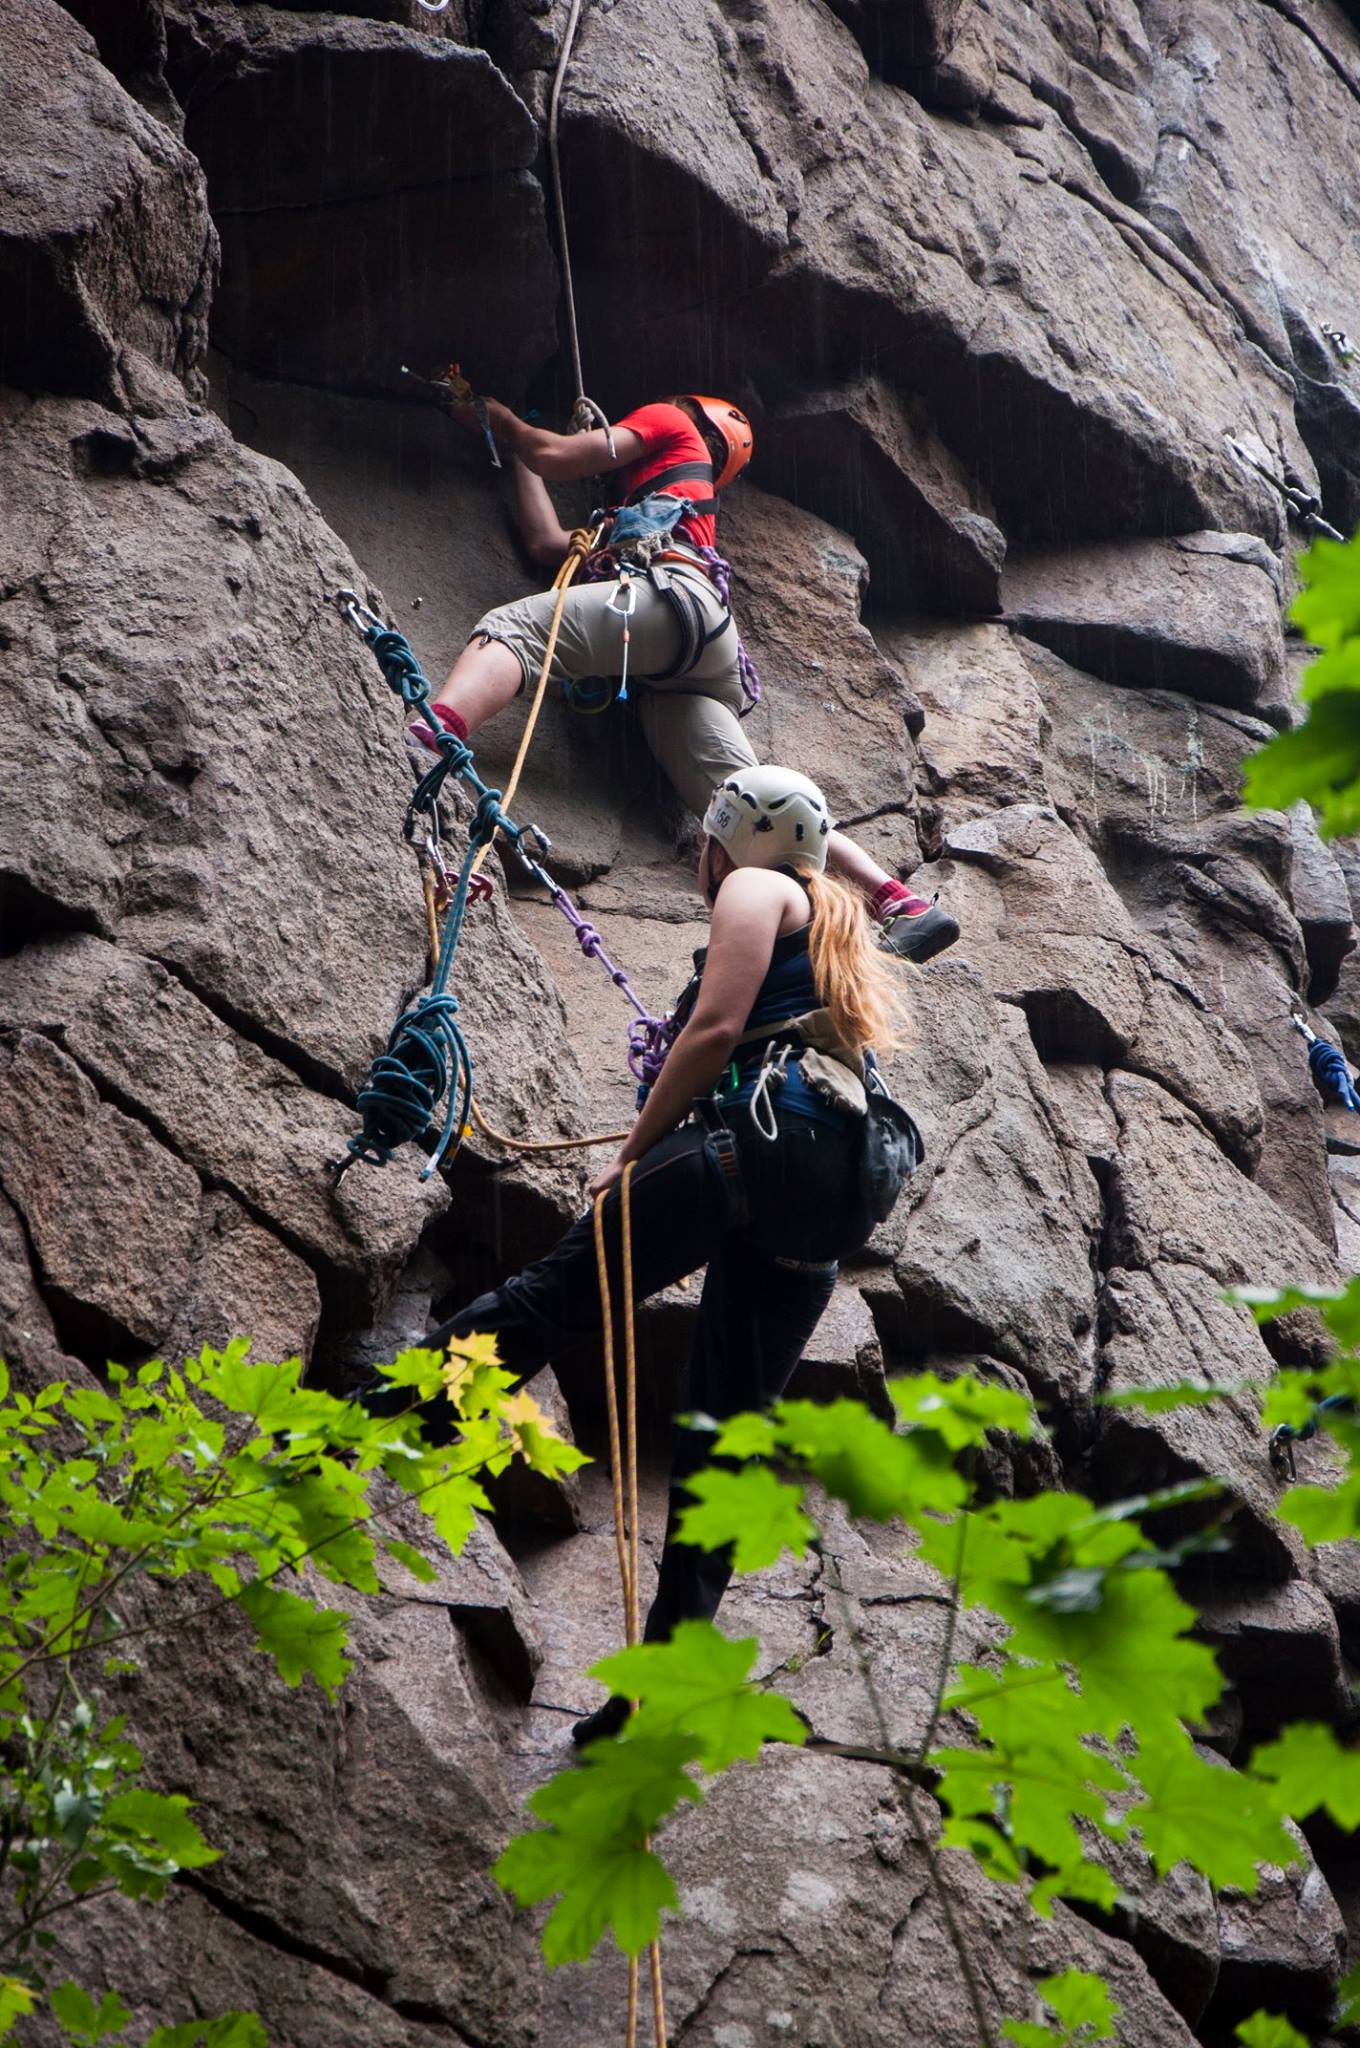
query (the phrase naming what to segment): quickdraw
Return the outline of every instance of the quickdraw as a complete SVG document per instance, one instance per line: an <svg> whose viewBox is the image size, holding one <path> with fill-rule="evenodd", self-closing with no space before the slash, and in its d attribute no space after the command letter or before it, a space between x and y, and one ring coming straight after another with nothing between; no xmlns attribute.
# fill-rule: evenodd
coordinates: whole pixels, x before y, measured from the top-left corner
<svg viewBox="0 0 1360 2048"><path fill-rule="evenodd" d="M1307 1420L1300 1426L1281 1424L1272 1433L1268 1442L1268 1454L1271 1466L1276 1473L1294 1480L1297 1476L1294 1448L1295 1443L1310 1441L1318 1435L1323 1425L1321 1418L1328 1413L1355 1414L1356 1402L1350 1395L1332 1395L1318 1402Z"/></svg>
<svg viewBox="0 0 1360 2048"><path fill-rule="evenodd" d="M1321 516L1321 500L1298 485L1290 483L1259 460L1236 437L1225 435L1228 448L1237 461L1269 483L1283 499L1288 514L1297 520L1307 532L1340 541L1346 537Z"/></svg>

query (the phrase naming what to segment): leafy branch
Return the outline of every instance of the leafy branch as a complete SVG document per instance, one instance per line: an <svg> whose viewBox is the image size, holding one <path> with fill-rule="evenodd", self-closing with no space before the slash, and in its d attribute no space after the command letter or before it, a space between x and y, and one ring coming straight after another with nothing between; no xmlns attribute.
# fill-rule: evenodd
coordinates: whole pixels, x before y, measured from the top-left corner
<svg viewBox="0 0 1360 2048"><path fill-rule="evenodd" d="M156 1901L176 1873L216 1861L184 1798L150 1790L122 1717L100 1717L99 1683L129 1670L128 1652L169 1634L182 1636L228 1604L240 1608L287 1685L311 1678L334 1696L349 1669L347 1614L318 1603L299 1574L308 1569L335 1585L377 1594L383 1555L427 1583L438 1567L385 1525L403 1501L420 1510L449 1549L460 1550L487 1501L482 1482L518 1456L555 1477L584 1462L497 1364L493 1340L474 1337L442 1354L413 1349L386 1368L388 1415L302 1385L300 1363L250 1363L243 1340L170 1369L157 1360L133 1374L113 1365L107 1387L52 1384L30 1399L0 1370L0 1753L7 1767L0 1802L0 1987L0 2044L45 1989L49 1922L111 1894ZM51 2011L75 2043L121 2038L129 2013L113 1992L97 2006L78 1985L47 1991ZM155 2030L146 2048L257 2048L265 2034L253 2014ZM129 1621L123 1605L138 1584L200 1582L208 1596L194 1605L154 1603ZM435 1447L420 1433L419 1410L433 1400L447 1401L452 1441ZM378 1478L397 1489L396 1506L372 1498Z"/></svg>

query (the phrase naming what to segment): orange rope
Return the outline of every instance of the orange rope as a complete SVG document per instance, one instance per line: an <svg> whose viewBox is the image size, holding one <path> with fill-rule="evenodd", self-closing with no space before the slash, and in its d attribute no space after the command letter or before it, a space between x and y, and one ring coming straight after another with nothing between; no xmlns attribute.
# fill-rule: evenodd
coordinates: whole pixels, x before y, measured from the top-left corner
<svg viewBox="0 0 1360 2048"><path fill-rule="evenodd" d="M508 810L516 791L542 706L559 634L562 614L568 588L577 568L593 550L603 527L573 529L567 554L558 570L551 588L559 592L529 713L506 787L499 800L502 809ZM493 841L487 841L475 854L470 873L476 876Z"/></svg>
<svg viewBox="0 0 1360 2048"><path fill-rule="evenodd" d="M472 1117L479 1130L487 1137L511 1150L528 1153L547 1152L583 1148L609 1143L621 1143L629 1134L628 1130L589 1136L562 1138L554 1140L516 1138L500 1131L488 1122L474 1099L471 1108Z"/></svg>
<svg viewBox="0 0 1360 2048"><path fill-rule="evenodd" d="M615 1538L624 1610L626 1642L632 1647L640 1634L636 1358L631 1225L631 1184L634 1162L624 1166L620 1187L625 1371L624 1419L621 1431L615 1369L612 1296L609 1279L603 1217L606 1195L597 1196L593 1208L594 1237L601 1304L606 1398L610 1442ZM649 1950L655 2048L668 2048L659 1940ZM639 2004L639 1958L629 1958L626 2048L636 2048ZM624 1444L627 1458L625 1478Z"/></svg>

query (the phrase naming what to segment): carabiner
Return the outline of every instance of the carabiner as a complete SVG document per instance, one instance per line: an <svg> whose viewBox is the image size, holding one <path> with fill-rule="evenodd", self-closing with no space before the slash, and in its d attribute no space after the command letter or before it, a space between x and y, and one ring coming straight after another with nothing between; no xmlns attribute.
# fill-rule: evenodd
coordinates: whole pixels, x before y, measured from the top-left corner
<svg viewBox="0 0 1360 2048"><path fill-rule="evenodd" d="M387 630L385 622L366 605L354 589L341 586L333 595L343 617L347 618L360 637L367 640L371 631L383 632Z"/></svg>

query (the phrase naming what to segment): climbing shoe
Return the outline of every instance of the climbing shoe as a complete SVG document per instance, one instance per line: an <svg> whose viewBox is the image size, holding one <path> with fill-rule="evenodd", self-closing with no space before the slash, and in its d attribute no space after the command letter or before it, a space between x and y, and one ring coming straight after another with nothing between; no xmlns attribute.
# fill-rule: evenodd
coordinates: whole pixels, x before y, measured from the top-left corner
<svg viewBox="0 0 1360 2048"><path fill-rule="evenodd" d="M406 742L418 764L424 753L437 754L440 749L426 719L422 716L418 716L409 722L406 728ZM444 729L466 743L469 737L467 723L462 715L447 705L436 703L429 708Z"/></svg>
<svg viewBox="0 0 1360 2048"><path fill-rule="evenodd" d="M927 961L953 945L960 935L959 921L937 905L927 905L915 913L903 909L882 922L882 942L885 949L897 957L919 963Z"/></svg>
<svg viewBox="0 0 1360 2048"><path fill-rule="evenodd" d="M620 1731L632 1711L630 1701L621 1696L612 1696L594 1713L577 1721L572 1727L571 1736L574 1745L579 1749L584 1749L595 1741L614 1736Z"/></svg>

